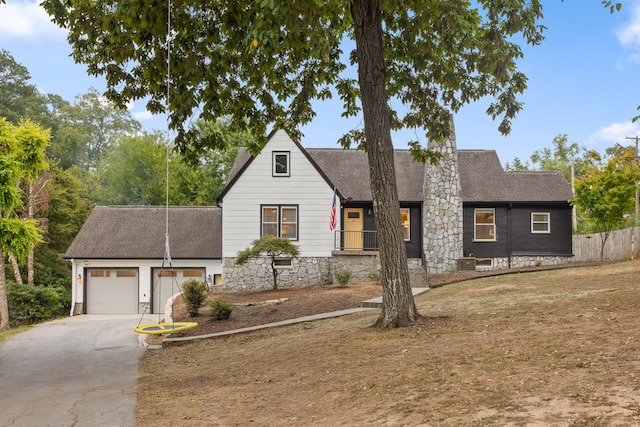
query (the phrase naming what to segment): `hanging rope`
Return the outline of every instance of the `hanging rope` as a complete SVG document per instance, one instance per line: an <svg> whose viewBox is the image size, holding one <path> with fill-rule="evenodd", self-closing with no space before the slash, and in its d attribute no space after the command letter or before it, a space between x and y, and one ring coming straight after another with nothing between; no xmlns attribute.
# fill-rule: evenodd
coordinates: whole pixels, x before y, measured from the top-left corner
<svg viewBox="0 0 640 427"><path fill-rule="evenodd" d="M171 76L171 54L172 46L176 33L172 30L171 13L171 0L169 0L167 14L167 34L166 38L167 60L166 95L167 133L166 162L165 197L165 239L163 260L162 265L158 273L158 280L152 287L152 295L155 291L157 284L160 284L158 302L162 301L162 279L164 276L165 266L169 266L170 275L172 279L171 286L171 298L174 294L173 284L177 284L176 274L173 269L170 252L169 235L169 142L171 139L169 134L170 130L170 98ZM178 331L192 328L198 325L194 322L175 322L173 312L171 316L171 323L163 323L161 317L161 310L158 310L158 322L154 323L141 325L142 319L148 307L145 307L141 319L134 331L145 334L166 334ZM178 290L182 291L178 284Z"/></svg>

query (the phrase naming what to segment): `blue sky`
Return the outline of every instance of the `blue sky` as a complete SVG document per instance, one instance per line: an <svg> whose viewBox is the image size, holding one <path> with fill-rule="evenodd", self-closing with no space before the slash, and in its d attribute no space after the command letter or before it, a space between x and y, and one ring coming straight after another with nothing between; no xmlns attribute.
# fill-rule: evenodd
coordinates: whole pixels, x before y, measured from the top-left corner
<svg viewBox="0 0 640 427"><path fill-rule="evenodd" d="M624 0L621 12L610 15L597 0L543 0L545 17L541 23L547 27L545 41L541 46L525 47L525 57L520 62L520 68L529 78L529 88L521 99L526 104L513 123L512 133L505 138L497 130L497 125L484 112L489 102L482 100L464 108L455 118L458 147L468 149L492 149L497 151L502 163L509 162L516 157L526 161L535 150L551 146L552 139L558 134L567 134L569 141L601 152L616 143L629 145L633 142L624 138L640 135L640 122L632 123L631 118L639 113L636 109L640 102L640 0ZM66 33L54 25L38 3L28 0L8 0L0 6L0 49L5 49L21 64L27 67L32 77L31 82L44 93L55 93L70 101L94 87L101 92L105 87L104 79L88 76L84 65L74 63L70 56L71 49L66 40ZM337 140L344 133L359 123L359 119L346 120L340 117L341 105L337 100L316 104L316 120L302 129L305 136L302 142L305 147L337 147ZM165 130L166 120L160 116L153 117L145 111L143 101L131 105L131 113L148 129ZM413 133L404 132L393 135L395 147L404 148Z"/></svg>

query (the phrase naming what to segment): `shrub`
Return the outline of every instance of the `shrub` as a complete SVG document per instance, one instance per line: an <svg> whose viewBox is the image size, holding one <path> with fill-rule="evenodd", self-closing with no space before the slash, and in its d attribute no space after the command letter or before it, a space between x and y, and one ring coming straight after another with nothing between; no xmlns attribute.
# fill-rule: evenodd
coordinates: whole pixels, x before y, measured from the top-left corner
<svg viewBox="0 0 640 427"><path fill-rule="evenodd" d="M346 286L352 277L352 272L348 270L344 269L342 270L338 270L334 272L334 276L335 278L341 286Z"/></svg>
<svg viewBox="0 0 640 427"><path fill-rule="evenodd" d="M62 286L19 285L13 282L7 282L7 296L9 312L9 319L11 327L38 323L50 320L67 315L69 311L71 297L69 290Z"/></svg>
<svg viewBox="0 0 640 427"><path fill-rule="evenodd" d="M187 312L192 317L196 316L200 307L204 306L208 293L206 282L193 279L182 284L182 292L183 298Z"/></svg>
<svg viewBox="0 0 640 427"><path fill-rule="evenodd" d="M379 269L378 269L371 271L369 274L369 279L374 282L380 284L381 282L381 273Z"/></svg>
<svg viewBox="0 0 640 427"><path fill-rule="evenodd" d="M217 320L221 320L228 319L235 308L233 304L227 300L222 298L218 298L213 300L209 303L210 311L209 315L213 318Z"/></svg>

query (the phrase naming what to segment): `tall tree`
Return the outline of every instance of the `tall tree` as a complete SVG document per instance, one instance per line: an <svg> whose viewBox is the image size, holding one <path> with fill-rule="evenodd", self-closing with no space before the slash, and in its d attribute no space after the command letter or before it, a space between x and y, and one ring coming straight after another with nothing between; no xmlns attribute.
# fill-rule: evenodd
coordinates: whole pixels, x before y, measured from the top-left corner
<svg viewBox="0 0 640 427"><path fill-rule="evenodd" d="M424 130L425 139L442 140L449 134L449 116L467 103L488 95L494 99L487 111L492 118L500 118L499 131L509 133L511 120L523 106L516 98L526 87L526 77L515 68L523 52L516 40L537 44L543 39L537 20L542 16L541 0L477 1L412 0L401 2L366 0L308 2L271 0L257 1L174 1L171 22L172 33L167 37L167 3L159 2L151 9L146 2L135 0L125 3L109 0L75 3L46 0L42 3L55 22L68 29L75 61L87 64L90 74L105 75L108 83L107 96L123 108L132 99L148 98L148 110L163 113L168 63L171 71L169 104L170 126L177 131L178 149L197 158L199 150L225 145L219 138L195 140L195 132L184 125L196 114L207 121L229 115L232 129L250 129L258 138L249 148L257 152L265 142L268 125L285 130L297 141L300 137L298 127L312 120L315 114L310 103L338 95L344 104L344 116L364 115L364 129L354 129L340 140L346 145L354 142L368 152L373 200L381 250L383 304L378 325L385 327L404 326L419 316L412 297L398 211L399 207L394 172L391 130L407 127ZM437 157L422 148L419 141L408 141L415 158L425 161ZM358 79L353 79L347 69L351 65L358 67ZM352 49L350 55L343 55L342 48Z"/></svg>
<svg viewBox="0 0 640 427"><path fill-rule="evenodd" d="M73 105L62 102L58 99L51 98L52 113L58 121L56 131L49 152L51 157L60 163L63 168L77 166L87 170L96 171L100 161L109 149L121 135L126 134L133 135L141 131L141 124L134 119L127 110L118 108L92 88L85 94L77 96Z"/></svg>
<svg viewBox="0 0 640 427"><path fill-rule="evenodd" d="M35 85L29 82L31 77L26 67L16 62L7 50L0 50L0 117L4 117L10 122L17 126L22 118L30 118L39 122L48 115L46 104L47 102L46 98L40 94Z"/></svg>
<svg viewBox="0 0 640 427"><path fill-rule="evenodd" d="M21 169L22 181L25 197L25 207L21 215L24 220L33 220L37 217L43 219L42 215L47 212L49 201L49 178L44 174L49 165L46 156L46 151L50 138L50 131L29 120L22 119L15 131L14 138L15 146L11 148L15 153L17 161ZM27 284L34 285L34 257L32 249L27 256ZM45 233L43 227L46 221L39 221L41 231Z"/></svg>
<svg viewBox="0 0 640 427"><path fill-rule="evenodd" d="M8 329L9 323L8 305L6 291L5 260L9 254L19 260L24 259L36 244L43 240L35 220L23 220L17 217L17 213L22 204L22 198L19 190L22 168L12 147L16 147L15 127L0 117L0 168L0 330Z"/></svg>

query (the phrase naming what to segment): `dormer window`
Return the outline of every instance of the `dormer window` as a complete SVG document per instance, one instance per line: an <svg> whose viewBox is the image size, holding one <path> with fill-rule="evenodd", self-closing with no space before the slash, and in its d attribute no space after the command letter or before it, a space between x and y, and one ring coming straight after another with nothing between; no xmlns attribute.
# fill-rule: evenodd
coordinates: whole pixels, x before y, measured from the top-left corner
<svg viewBox="0 0 640 427"><path fill-rule="evenodd" d="M273 154L272 171L272 176L277 177L286 177L290 176L290 152L275 152L274 150Z"/></svg>

